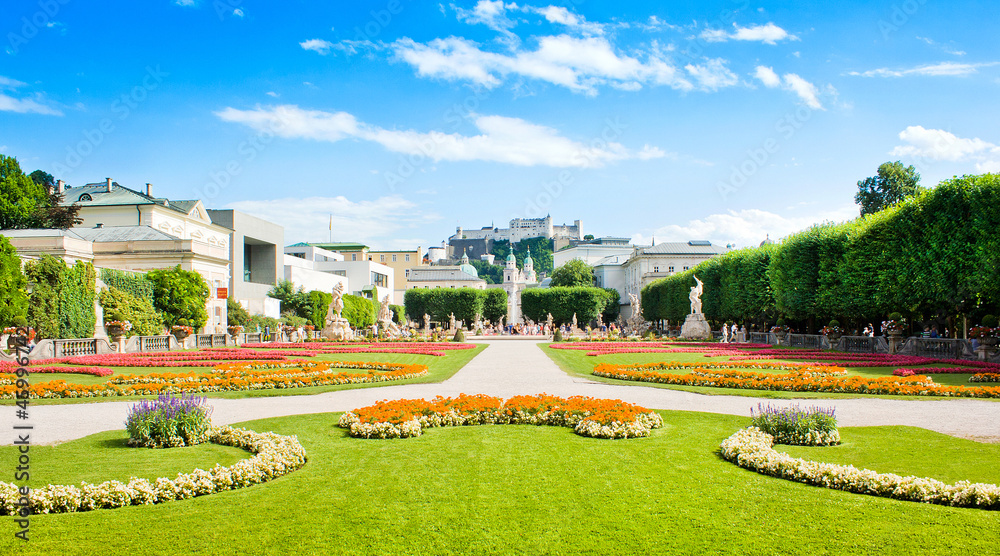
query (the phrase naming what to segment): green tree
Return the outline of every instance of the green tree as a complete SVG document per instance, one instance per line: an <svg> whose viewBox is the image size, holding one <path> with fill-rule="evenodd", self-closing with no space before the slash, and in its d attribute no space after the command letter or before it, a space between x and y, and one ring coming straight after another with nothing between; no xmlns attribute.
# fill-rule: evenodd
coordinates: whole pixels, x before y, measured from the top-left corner
<svg viewBox="0 0 1000 556"><path fill-rule="evenodd" d="M344 309L342 313L343 318L347 319L352 326L359 329L370 327L375 323L376 315L375 303L371 300L364 297L352 295L345 295L341 298L344 304Z"/></svg>
<svg viewBox="0 0 1000 556"><path fill-rule="evenodd" d="M230 296L227 300L227 321L228 326L242 326L245 328L249 325L251 317L244 307L231 297Z"/></svg>
<svg viewBox="0 0 1000 556"><path fill-rule="evenodd" d="M24 174L15 158L0 155L0 229L20 229L36 227L38 223L38 211L46 206L48 201L48 195L45 188L34 181L28 176Z"/></svg>
<svg viewBox="0 0 1000 556"><path fill-rule="evenodd" d="M60 301L59 297L66 271L66 263L61 259L43 254L38 260L28 262L25 266L25 274L32 288L27 311L27 318L30 326L34 327L37 333L37 337L48 339L59 338L60 320Z"/></svg>
<svg viewBox="0 0 1000 556"><path fill-rule="evenodd" d="M0 327L11 326L15 317L25 317L28 305L28 296L26 292L27 280L22 271L20 258L16 255L16 250L6 237L0 236Z"/></svg>
<svg viewBox="0 0 1000 556"><path fill-rule="evenodd" d="M858 182L858 192L855 197L855 201L861 208L862 216L880 211L896 204L909 197L913 196L922 190L919 184L920 176L913 166L904 167L900 161L883 163L877 170L877 176L867 178Z"/></svg>
<svg viewBox="0 0 1000 556"><path fill-rule="evenodd" d="M146 276L152 282L154 289L154 305L161 312L165 326L184 325L190 326L197 330L203 327L208 319L206 304L210 291L202 276L196 272L184 270L179 265L172 269L149 271Z"/></svg>
<svg viewBox="0 0 1000 556"><path fill-rule="evenodd" d="M110 287L101 291L99 298L103 311L103 318L105 322L114 321L127 321L131 323L132 329L126 332L126 336L138 335L143 336L156 335L162 333L163 329L162 319L151 302L147 298L135 296L125 290Z"/></svg>
<svg viewBox="0 0 1000 556"><path fill-rule="evenodd" d="M288 280L280 280L271 289L267 295L281 301L281 314L290 314L307 318L311 318L312 311L312 307L309 296L301 286L296 289L293 283Z"/></svg>
<svg viewBox="0 0 1000 556"><path fill-rule="evenodd" d="M45 188L56 187L56 181L52 175L39 169L32 172L29 176L35 183Z"/></svg>
<svg viewBox="0 0 1000 556"><path fill-rule="evenodd" d="M309 314L308 318L310 323L318 329L324 328L327 314L333 298L332 294L317 290L313 290L307 294L309 306Z"/></svg>
<svg viewBox="0 0 1000 556"><path fill-rule="evenodd" d="M586 287L593 286L594 282L594 273L593 268L584 261L579 259L573 259L556 269L552 274L551 287Z"/></svg>
<svg viewBox="0 0 1000 556"><path fill-rule="evenodd" d="M78 261L66 269L59 295L60 305L60 338L87 338L93 336L96 322L95 301L96 273L91 262Z"/></svg>

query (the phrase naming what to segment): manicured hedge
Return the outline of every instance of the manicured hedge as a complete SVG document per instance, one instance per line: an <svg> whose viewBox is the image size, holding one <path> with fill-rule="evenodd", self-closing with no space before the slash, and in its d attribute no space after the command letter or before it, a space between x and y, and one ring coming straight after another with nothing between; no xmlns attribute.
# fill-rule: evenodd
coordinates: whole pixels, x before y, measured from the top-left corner
<svg viewBox="0 0 1000 556"><path fill-rule="evenodd" d="M347 319L352 327L360 329L369 327L375 324L376 316L376 308L375 303L371 300L360 296L352 295L344 295L342 299L344 306L342 314L343 318Z"/></svg>
<svg viewBox="0 0 1000 556"><path fill-rule="evenodd" d="M811 319L814 328L834 318L856 322L877 321L892 311L901 311L906 317L968 314L974 317L995 312L1000 302L1000 184L1000 174L987 174L953 178L892 208L845 223L817 225L787 238L780 244L731 252L702 263L693 269L654 282L643 289L642 300L645 318L681 321L689 311L688 295L695 274L704 282L703 311L710 319L772 321L779 315L801 322Z"/></svg>
<svg viewBox="0 0 1000 556"><path fill-rule="evenodd" d="M134 297L147 299L151 304L154 300L154 290L153 285L146 277L144 273L133 272L129 271L114 269L102 268L100 271L100 278L107 286L122 290L127 292Z"/></svg>
<svg viewBox="0 0 1000 556"><path fill-rule="evenodd" d="M483 315L484 303L487 298L489 291L499 291L502 295L504 290L479 290L471 288L459 288L455 289L436 288L432 289L410 289L404 295L404 306L408 318L423 325L423 314L428 314L432 321L444 323L449 321L450 314L454 314L456 321L460 320L468 324L473 323L476 314ZM507 306L504 302L504 314Z"/></svg>
<svg viewBox="0 0 1000 556"><path fill-rule="evenodd" d="M37 260L28 262L25 266L25 274L32 287L27 312L28 323L35 328L39 339L66 338L84 338L93 336L96 319L94 303L95 297L95 273L92 263L79 261L69 268L63 260L44 254Z"/></svg>
<svg viewBox="0 0 1000 556"><path fill-rule="evenodd" d="M612 301L612 297L605 289L593 287L555 287L551 288L532 288L524 290L521 295L521 312L528 318L536 322L545 322L548 314L552 314L554 323L560 325L572 322L573 315L576 314L578 326L582 327L594 320L604 311L606 305Z"/></svg>

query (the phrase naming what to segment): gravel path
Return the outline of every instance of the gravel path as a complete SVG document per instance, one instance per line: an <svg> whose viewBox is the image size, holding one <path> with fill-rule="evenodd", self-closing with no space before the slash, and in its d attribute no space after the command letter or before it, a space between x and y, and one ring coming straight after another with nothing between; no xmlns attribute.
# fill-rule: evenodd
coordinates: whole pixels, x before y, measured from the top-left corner
<svg viewBox="0 0 1000 556"><path fill-rule="evenodd" d="M483 393L506 398L520 394L546 393L558 396L584 395L593 397L619 399L651 408L705 412L748 416L751 408L761 402L776 405L809 404L813 401L771 400L737 396L708 395L635 385L611 385L568 376L536 345L544 340L504 340L484 341L489 346L451 378L442 383L402 385L346 390L313 395L239 399L212 399L214 424L228 424L255 419L289 415L345 411L386 399L419 398ZM1000 403L980 400L932 399L916 401L873 399L843 399L839 400L818 400L817 404L836 407L839 425L845 426L912 425L956 436L996 442L1000 440ZM9 432L0 439L0 444L10 445L17 439L11 432L14 425L32 424L31 439L33 444L57 443L108 430L122 429L130 402L101 402L85 404L31 406L29 421L19 421L12 406L0 407L0 428Z"/></svg>

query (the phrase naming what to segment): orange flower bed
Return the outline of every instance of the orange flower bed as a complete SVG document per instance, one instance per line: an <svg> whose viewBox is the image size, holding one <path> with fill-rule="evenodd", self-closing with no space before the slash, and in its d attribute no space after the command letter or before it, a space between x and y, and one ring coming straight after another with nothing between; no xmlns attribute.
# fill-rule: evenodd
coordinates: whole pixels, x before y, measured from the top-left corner
<svg viewBox="0 0 1000 556"><path fill-rule="evenodd" d="M594 375L623 380L694 386L777 391L929 396L993 398L1000 397L1000 387L979 386L975 387L939 385L931 377L919 375L905 377L891 376L871 378L847 375L846 369L840 367L799 365L770 365L737 363L691 364L671 362L663 362L641 365L622 365L600 364L593 371ZM770 368L789 371L786 373L760 372L752 369ZM687 370L688 374L676 374L662 371Z"/></svg>
<svg viewBox="0 0 1000 556"><path fill-rule="evenodd" d="M93 385L68 384L62 380L32 384L29 391L32 398L112 397L138 395L156 395L164 393L232 391L297 388L316 386L395 381L427 375L427 366L373 362L329 362L290 361L286 362L236 362L220 364L213 371L205 373L155 373L143 375L121 375L110 378L107 382ZM0 384L0 398L14 398L15 386ZM344 372L354 370L360 372Z"/></svg>
<svg viewBox="0 0 1000 556"><path fill-rule="evenodd" d="M515 396L505 401L500 398L484 395L462 395L455 398L438 397L430 401L419 399L387 400L345 413L338 422L340 427L350 429L351 436L367 438L402 438L419 436L425 427L456 426L486 424L528 424L572 427L579 435L603 438L627 438L648 435L651 429L663 426L659 415L645 408L618 400L597 399L579 396L564 399L544 394L532 396Z"/></svg>

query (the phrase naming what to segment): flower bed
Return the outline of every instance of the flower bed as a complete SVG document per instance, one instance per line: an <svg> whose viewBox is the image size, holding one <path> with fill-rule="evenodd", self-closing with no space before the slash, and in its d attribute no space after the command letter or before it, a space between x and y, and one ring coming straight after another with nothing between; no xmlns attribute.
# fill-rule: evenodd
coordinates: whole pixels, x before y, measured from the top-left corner
<svg viewBox="0 0 1000 556"><path fill-rule="evenodd" d="M756 414L751 408L751 417L754 426L773 437L775 443L793 445L820 446L835 445L841 443L834 410L815 407L811 407L804 410L796 405L785 408L774 407L770 405L759 404Z"/></svg>
<svg viewBox="0 0 1000 556"><path fill-rule="evenodd" d="M1000 489L997 485L962 481L954 484L947 484L934 479L883 473L847 466L815 462L793 457L773 449L774 437L755 427L750 427L739 431L721 443L720 449L722 457L744 468L766 475L807 484L856 493L926 503L991 510L1000 510Z"/></svg>
<svg viewBox="0 0 1000 556"><path fill-rule="evenodd" d="M427 366L373 362L326 362L288 361L284 362L237 362L220 364L212 371L204 373L153 373L142 375L117 375L100 384L90 385L69 384L61 380L32 384L29 389L31 398L114 397L136 395L158 395L162 393L239 391L395 381L427 375ZM17 390L15 385L0 383L0 398L13 398ZM348 373L343 369L354 369L364 372Z"/></svg>
<svg viewBox="0 0 1000 556"><path fill-rule="evenodd" d="M273 433L262 433L225 426L212 429L209 441L217 444L238 447L249 451L255 455L227 467L219 465L208 471L196 469L190 473L179 473L175 479L160 478L152 481L132 477L128 482L108 481L98 484L83 483L79 486L69 485L49 485L31 490L27 503L31 514L77 512L89 510L161 503L247 487L274 479L302 467L307 460L306 452L295 436L284 436ZM15 515L23 506L16 484L0 482L0 515Z"/></svg>
<svg viewBox="0 0 1000 556"><path fill-rule="evenodd" d="M857 376L848 376L846 369L830 366L803 366L773 365L775 369L790 370L785 374L739 370L741 363L696 365L671 362L640 365L621 365L599 364L593 371L594 375L623 380L694 386L779 391L845 393L885 395L942 396L992 398L1000 397L1000 387L972 387L939 385L927 376L915 376L901 377L893 376L869 378ZM687 369L690 374L670 374L661 371Z"/></svg>
<svg viewBox="0 0 1000 556"><path fill-rule="evenodd" d="M440 356L445 356L447 351L458 350L475 349L476 345L463 343L429 342L368 342L361 344L354 342L315 341L308 343L308 349L317 353L330 354L369 353L389 353ZM243 344L243 348L266 348L278 350L297 349L303 349L303 343L279 343L253 343Z"/></svg>
<svg viewBox="0 0 1000 556"><path fill-rule="evenodd" d="M105 367L90 367L68 366L64 367L52 366L48 366L38 367L30 366L26 369L32 374L50 374L54 373L75 374L83 374L101 377L113 375L113 370ZM0 367L0 370L7 372L0 373L0 379L9 378L13 376L13 372L17 367L12 368L6 367Z"/></svg>
<svg viewBox="0 0 1000 556"><path fill-rule="evenodd" d="M384 401L343 414L338 423L340 427L349 429L351 436L365 438L405 438L421 435L424 428L431 427L491 424L522 424L563 426L573 428L578 435L600 438L628 438L648 436L651 429L662 427L662 418L650 410L618 400L608 400L577 396L564 399L544 394L532 396L515 396L505 401L499 398L483 395L462 395L455 398L438 397L431 401L421 400L406 400Z"/></svg>
<svg viewBox="0 0 1000 556"><path fill-rule="evenodd" d="M126 420L126 430L129 434L128 445L134 447L161 448L191 446L207 441L211 430L211 418L212 408L205 404L207 398L191 395L176 397L162 393L156 400L142 400L131 407Z"/></svg>
<svg viewBox="0 0 1000 556"><path fill-rule="evenodd" d="M1000 374L994 373L978 373L973 375L969 378L969 382L1000 382Z"/></svg>

